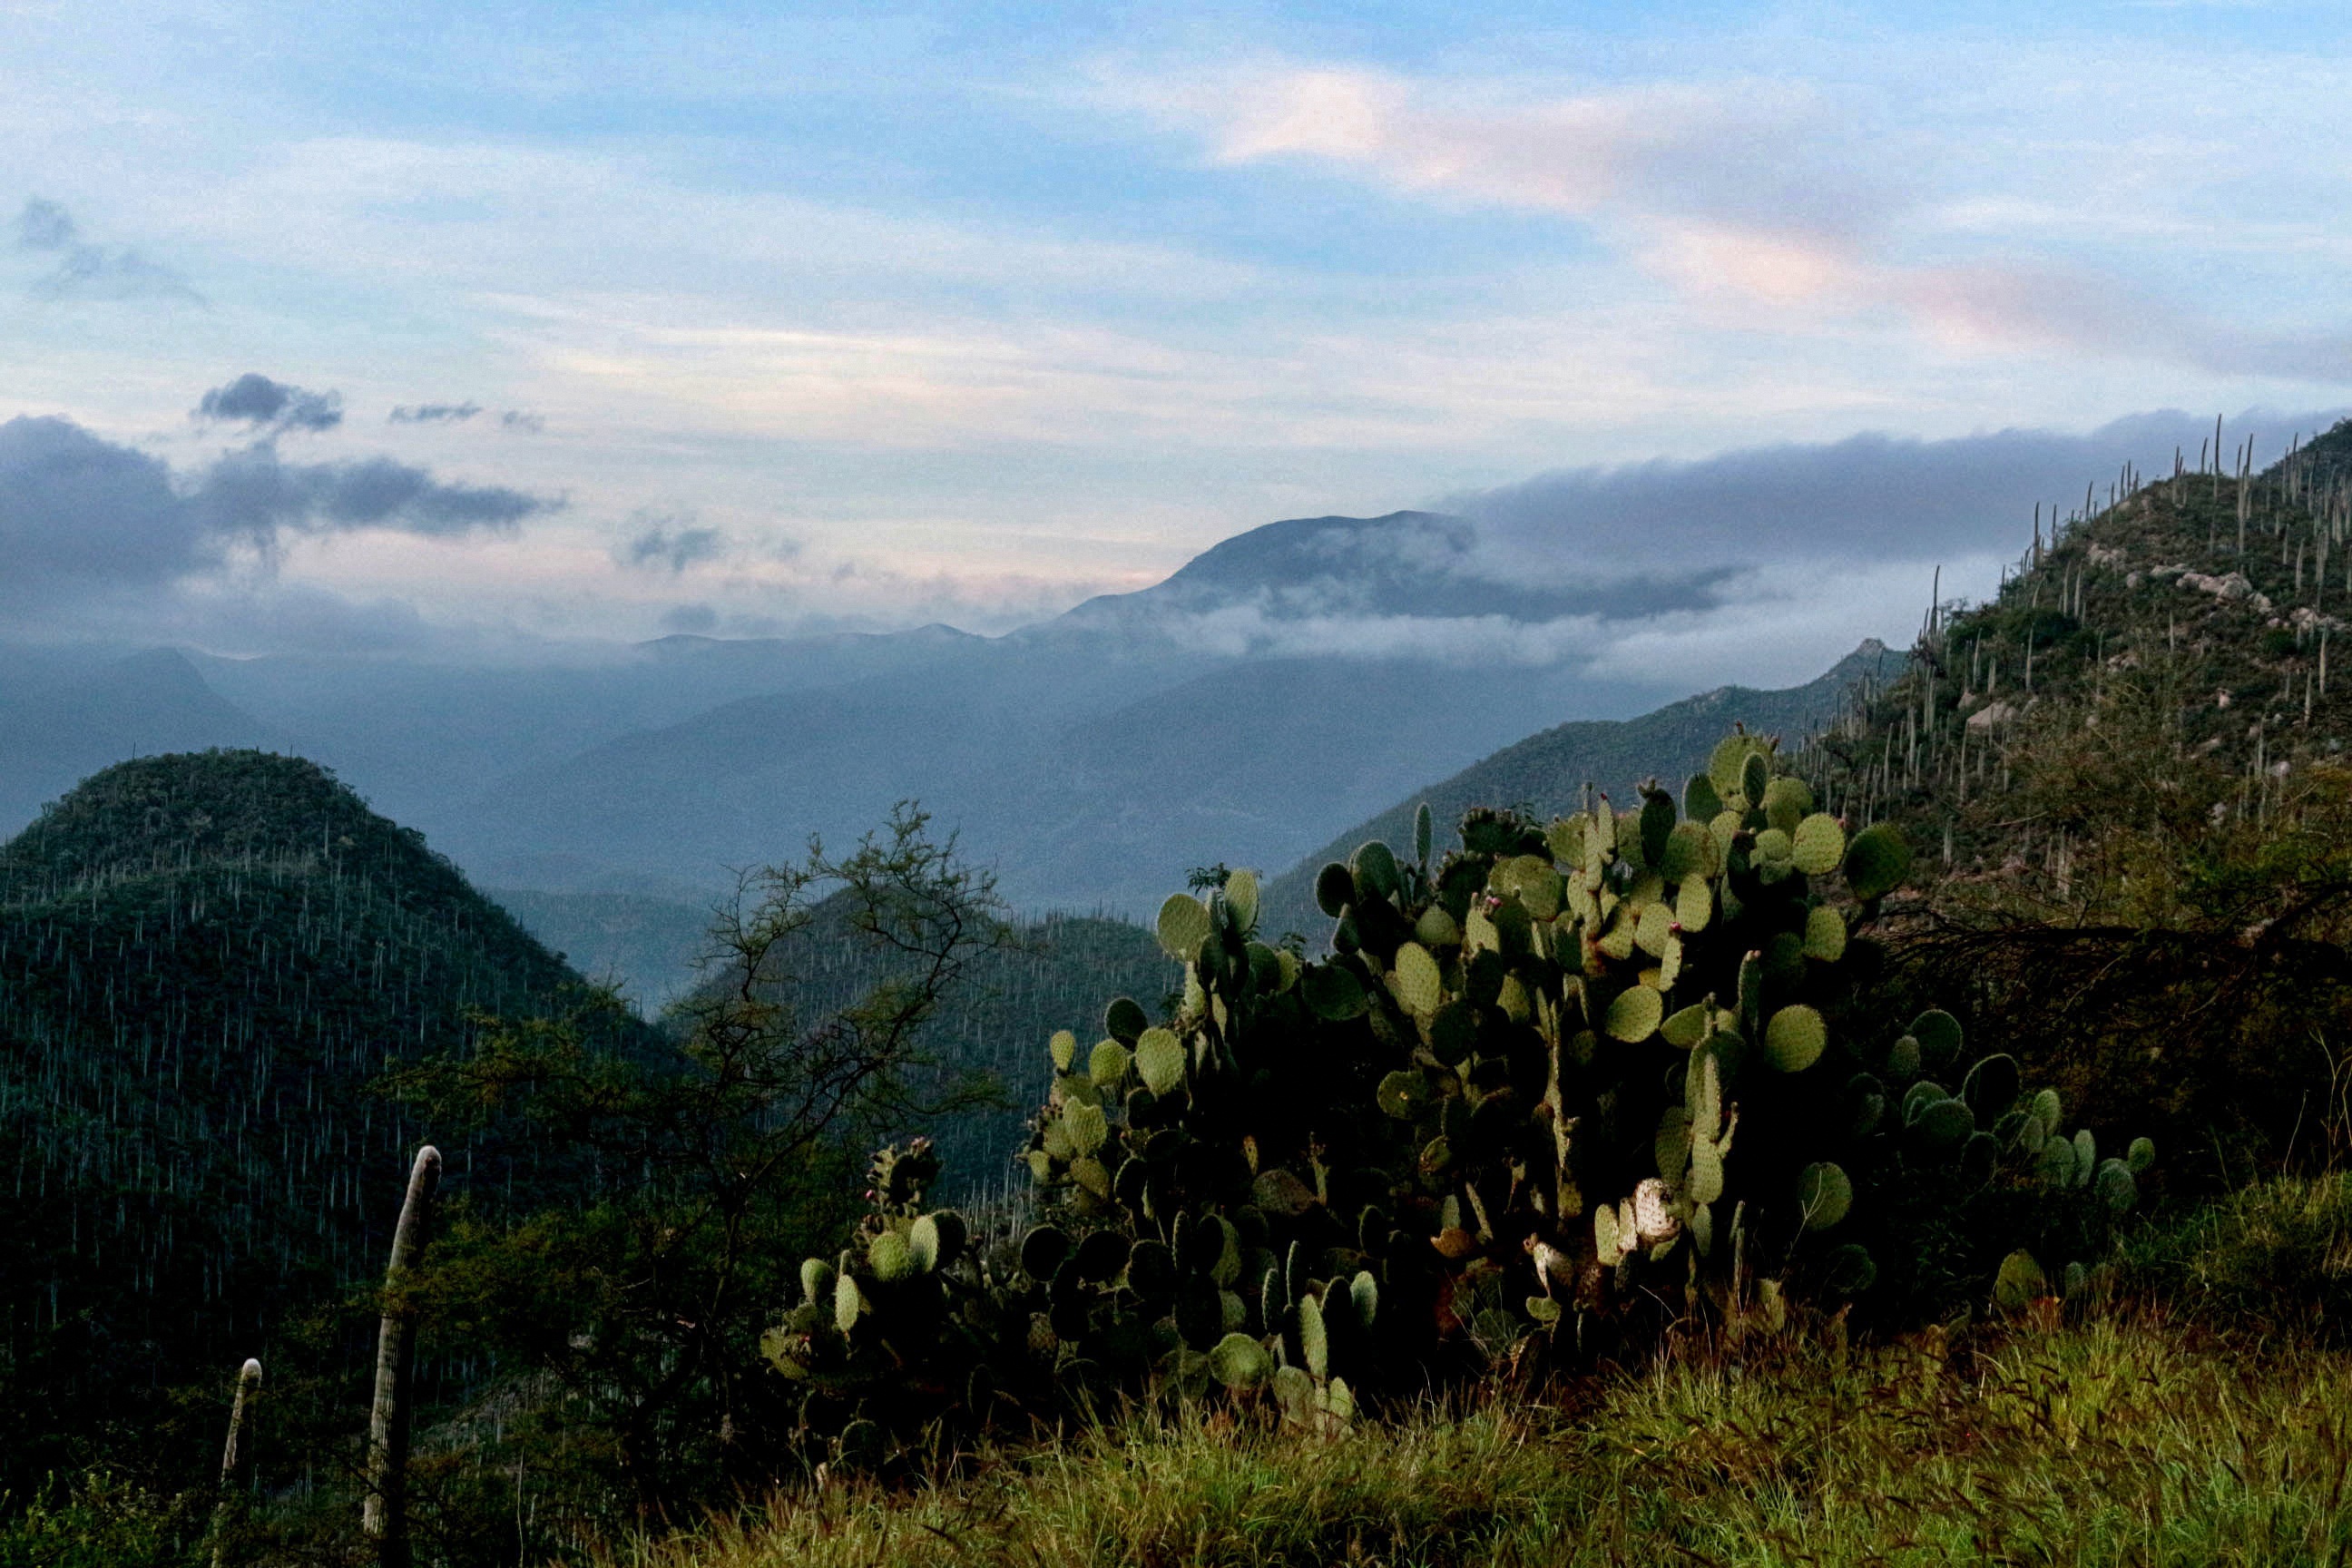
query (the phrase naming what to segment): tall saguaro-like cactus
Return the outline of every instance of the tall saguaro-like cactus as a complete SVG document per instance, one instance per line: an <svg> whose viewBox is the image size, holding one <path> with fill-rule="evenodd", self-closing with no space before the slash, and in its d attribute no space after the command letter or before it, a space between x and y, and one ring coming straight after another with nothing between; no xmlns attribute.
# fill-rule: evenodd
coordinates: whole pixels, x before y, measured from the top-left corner
<svg viewBox="0 0 2352 1568"><path fill-rule="evenodd" d="M247 1432L261 1386L263 1370L258 1359L247 1359L240 1369L222 1460L217 1500L213 1524L213 1568L227 1568L226 1534L235 1519L236 1491L251 1453Z"/></svg>
<svg viewBox="0 0 2352 1568"><path fill-rule="evenodd" d="M437 1149L427 1145L415 1157L395 1233L386 1279L367 1453L367 1485L362 1519L363 1532L375 1547L380 1568L409 1568L410 1553L405 1510L405 1473L410 1436L415 1310L406 1293L410 1276L428 1242L432 1210L443 1163Z"/></svg>

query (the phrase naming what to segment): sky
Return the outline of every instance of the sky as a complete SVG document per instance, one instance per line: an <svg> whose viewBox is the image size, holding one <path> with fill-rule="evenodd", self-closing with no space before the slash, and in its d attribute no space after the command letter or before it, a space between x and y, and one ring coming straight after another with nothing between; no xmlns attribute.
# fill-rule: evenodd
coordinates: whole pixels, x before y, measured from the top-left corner
<svg viewBox="0 0 2352 1568"><path fill-rule="evenodd" d="M1807 536L1801 494L1767 529L1658 514L1639 526L1666 571L1736 562L1777 609L1683 630L1694 670L1749 658L1774 616L1821 614L1907 637L1934 565L1979 593L2028 531L2000 433L2075 442L2089 481L2221 414L2270 446L2352 399L2352 11L2319 5L793 5L0 0L0 632L24 637L160 635L218 648L514 648L663 635L954 624L989 633L1160 579L1214 542L1272 519L1444 505L1533 539L1625 537L1625 488L1640 478L1713 518L1775 462L1848 489L1855 439L1890 443L1956 487L1958 521L1909 517L1896 489L1858 552Z"/></svg>

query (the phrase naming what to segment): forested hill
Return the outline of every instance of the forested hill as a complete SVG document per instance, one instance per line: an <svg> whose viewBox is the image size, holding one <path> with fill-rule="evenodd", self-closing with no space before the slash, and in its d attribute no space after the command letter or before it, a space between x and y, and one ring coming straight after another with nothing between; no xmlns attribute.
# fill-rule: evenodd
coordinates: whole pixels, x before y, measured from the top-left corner
<svg viewBox="0 0 2352 1568"><path fill-rule="evenodd" d="M574 974L411 833L377 816L315 763L251 752L214 752L138 760L93 775L0 851L0 1163L12 1195L0 1223L0 1401L60 1413L59 1443L107 1423L162 1419L171 1386L258 1353L305 1310L379 1268L409 1156L421 1132L368 1087L389 1065L465 1045L478 1013L538 1014L562 1007ZM1 1444L0 1489L40 1471L52 1443Z"/></svg>

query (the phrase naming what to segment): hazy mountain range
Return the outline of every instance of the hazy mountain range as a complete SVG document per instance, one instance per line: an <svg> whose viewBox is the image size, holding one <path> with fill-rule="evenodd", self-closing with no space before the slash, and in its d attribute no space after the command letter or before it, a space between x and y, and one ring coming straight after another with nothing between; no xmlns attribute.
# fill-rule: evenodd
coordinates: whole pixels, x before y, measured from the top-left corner
<svg viewBox="0 0 2352 1568"><path fill-rule="evenodd" d="M670 637L569 663L490 668L417 660L292 655L238 660L165 649L14 658L0 684L0 829L16 826L94 767L133 754L213 745L258 745L321 761L387 814L418 826L483 884L547 892L656 894L697 905L729 885L730 868L794 855L813 832L838 841L874 825L898 798L918 797L999 873L1017 906L1143 912L1203 860L1277 868L1402 795L1570 712L1629 711L1654 694L1633 683L1591 679L1522 646L1538 628L1656 608L1657 598L1511 586L1475 575L1475 531L1457 519L1403 513L1279 521L1223 542L1150 590L1092 600L1055 619L992 639L934 626L896 634L743 640Z"/></svg>

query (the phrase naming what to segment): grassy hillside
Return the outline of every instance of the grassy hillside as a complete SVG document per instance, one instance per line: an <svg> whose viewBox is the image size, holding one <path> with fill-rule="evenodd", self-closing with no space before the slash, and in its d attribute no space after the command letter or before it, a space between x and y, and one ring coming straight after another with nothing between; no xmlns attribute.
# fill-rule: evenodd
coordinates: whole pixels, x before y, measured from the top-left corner
<svg viewBox="0 0 2352 1568"><path fill-rule="evenodd" d="M210 752L125 763L89 778L0 851L0 1163L13 1184L0 1240L0 1398L55 1414L7 1445L1 1487L35 1476L110 1423L164 1419L172 1386L265 1351L308 1309L381 1267L409 1153L422 1133L367 1087L391 1063L465 1046L478 1012L525 1013L552 1009L578 978L413 835L383 819L313 763L256 752ZM459 1163L459 1182L510 1174Z"/></svg>
<svg viewBox="0 0 2352 1568"><path fill-rule="evenodd" d="M1440 825L1450 825L1472 805L1517 806L1538 818L1579 808L1587 784L1597 785L1623 802L1638 781L1654 776L1675 782L1703 769L1710 749L1738 722L1757 732L1802 735L1837 716L1857 681L1886 679L1902 667L1902 658L1874 640L1865 643L1823 675L1802 686L1769 691L1732 686L1691 697L1632 720L1572 721L1536 733L1402 800L1349 829L1273 879L1266 889L1264 925L1275 932L1294 930L1319 940L1329 921L1314 905L1313 886L1317 872L1329 861L1345 861L1360 844L1377 838L1395 847L1411 844L1415 810L1425 800Z"/></svg>

